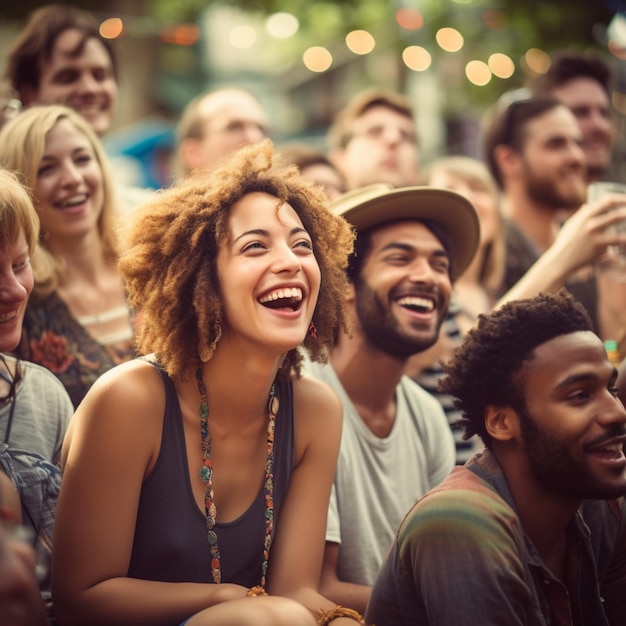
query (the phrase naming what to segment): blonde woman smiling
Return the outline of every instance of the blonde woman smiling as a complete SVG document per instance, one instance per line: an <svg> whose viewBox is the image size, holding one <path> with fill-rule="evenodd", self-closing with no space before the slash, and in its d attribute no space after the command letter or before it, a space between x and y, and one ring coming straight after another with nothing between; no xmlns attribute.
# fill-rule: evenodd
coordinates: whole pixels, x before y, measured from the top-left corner
<svg viewBox="0 0 626 626"><path fill-rule="evenodd" d="M0 164L20 174L22 183L30 189L42 225L34 267L36 285L24 321L24 335L17 351L18 356L45 365L60 379L68 391L74 406L78 405L93 382L111 367L134 356L132 325L122 281L117 268L117 242L115 233L116 207L112 184L104 153L98 139L83 118L70 109L59 105L33 107L21 113L0 130Z"/></svg>

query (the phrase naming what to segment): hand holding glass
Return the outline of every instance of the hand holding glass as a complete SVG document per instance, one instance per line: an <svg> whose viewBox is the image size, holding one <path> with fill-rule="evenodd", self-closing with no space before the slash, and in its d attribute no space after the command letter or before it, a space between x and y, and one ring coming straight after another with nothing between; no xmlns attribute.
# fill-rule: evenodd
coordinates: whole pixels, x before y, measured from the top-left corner
<svg viewBox="0 0 626 626"><path fill-rule="evenodd" d="M626 244L607 245L606 254L600 260L598 264L598 269L615 274L621 281L626 281ZM620 194L624 195L624 207L626 207L626 184L616 182L604 181L600 181L589 184L588 190L587 203L590 204L599 200L607 194ZM608 227L611 233L622 235L626 235L626 220L622 220Z"/></svg>

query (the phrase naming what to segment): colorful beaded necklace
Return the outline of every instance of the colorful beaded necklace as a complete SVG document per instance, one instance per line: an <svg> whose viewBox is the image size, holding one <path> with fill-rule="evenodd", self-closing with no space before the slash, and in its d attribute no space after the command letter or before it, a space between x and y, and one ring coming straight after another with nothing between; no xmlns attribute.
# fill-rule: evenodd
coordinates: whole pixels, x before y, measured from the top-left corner
<svg viewBox="0 0 626 626"><path fill-rule="evenodd" d="M221 583L221 575L220 556L217 536L214 529L216 520L216 509L212 481L213 468L211 456L211 436L208 423L208 399L202 375L202 365L196 369L197 384L200 395L200 404L199 408L203 458L203 465L199 473L205 487L205 504L207 536L210 548L212 577L215 583ZM268 404L267 455L265 465L264 491L265 507L265 530L260 588L262 594L265 588L270 549L273 537L273 497L274 485L273 481L274 459L273 449L274 445L275 420L279 407L279 400L276 394L275 387L273 383L270 391Z"/></svg>

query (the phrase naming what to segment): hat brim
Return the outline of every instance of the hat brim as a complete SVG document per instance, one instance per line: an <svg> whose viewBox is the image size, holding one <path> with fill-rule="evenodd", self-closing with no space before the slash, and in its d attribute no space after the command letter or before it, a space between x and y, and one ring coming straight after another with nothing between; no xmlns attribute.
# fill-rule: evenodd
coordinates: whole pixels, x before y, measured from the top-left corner
<svg viewBox="0 0 626 626"><path fill-rule="evenodd" d="M334 214L342 216L355 227L358 233L393 222L406 220L427 221L437 225L445 235L448 241L451 260L451 277L453 281L464 272L471 262L478 247L480 236L480 225L476 211L469 200L457 193L448 189L424 186L394 188L389 185L382 183L360 188L346 193L331 202L331 209Z"/></svg>

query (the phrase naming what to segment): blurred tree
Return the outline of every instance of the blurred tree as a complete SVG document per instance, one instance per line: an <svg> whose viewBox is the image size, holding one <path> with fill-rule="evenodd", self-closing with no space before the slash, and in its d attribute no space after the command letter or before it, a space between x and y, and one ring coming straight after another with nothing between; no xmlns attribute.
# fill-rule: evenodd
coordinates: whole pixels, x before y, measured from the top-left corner
<svg viewBox="0 0 626 626"><path fill-rule="evenodd" d="M344 19L340 26L344 29L370 27L400 8L414 8L420 10L430 24L458 22L463 25L467 16L479 16L483 22L482 31L488 31L499 27L507 29L513 40L524 46L548 44L552 47L574 45L579 47L594 44L594 25L606 25L614 13L626 10L626 0L570 0L566 2L561 0L484 0L229 0L221 0L224 4L254 12L269 13L284 11L296 14L305 30L317 22L316 16L329 5L340 9ZM120 11L132 14L148 15L164 21L195 21L208 5L220 2L220 0L112 0L74 0L69 3L97 13ZM0 6L0 18L23 19L33 10L47 3L36 0L22 0L18 2L3 2Z"/></svg>

